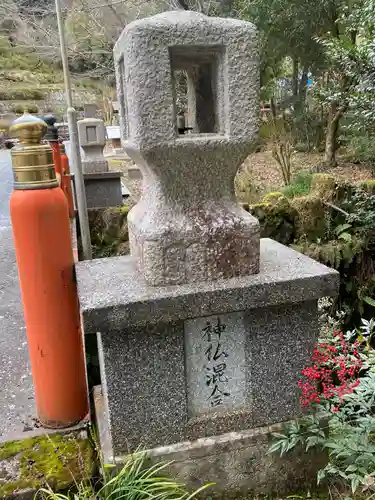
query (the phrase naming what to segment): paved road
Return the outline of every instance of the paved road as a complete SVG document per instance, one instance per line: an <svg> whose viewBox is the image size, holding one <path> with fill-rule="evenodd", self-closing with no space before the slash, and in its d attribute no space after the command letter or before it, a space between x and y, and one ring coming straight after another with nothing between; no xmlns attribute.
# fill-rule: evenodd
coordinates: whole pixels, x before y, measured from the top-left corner
<svg viewBox="0 0 375 500"><path fill-rule="evenodd" d="M19 288L17 270L15 259L9 213L9 199L12 189L12 174L9 151L0 151L0 440L10 434L29 430L33 423L34 409L32 382L29 367L27 344Z"/></svg>

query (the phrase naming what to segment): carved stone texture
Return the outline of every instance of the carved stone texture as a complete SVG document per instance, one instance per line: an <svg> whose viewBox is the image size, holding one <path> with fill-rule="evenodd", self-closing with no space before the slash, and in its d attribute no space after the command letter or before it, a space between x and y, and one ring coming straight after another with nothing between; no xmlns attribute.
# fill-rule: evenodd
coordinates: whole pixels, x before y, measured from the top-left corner
<svg viewBox="0 0 375 500"><path fill-rule="evenodd" d="M143 194L141 199L128 215L131 254L136 257L139 269L150 285L182 284L259 273L259 222L237 204L234 191L234 178L238 168L252 149L258 128L258 59L256 30L252 24L242 21L209 17L195 12L173 11L130 23L124 30L115 47L115 57L118 95L120 106L122 138L125 150L143 172ZM178 129L175 83L175 73L183 71L187 74L188 125L193 124L192 129L183 135Z"/></svg>
<svg viewBox="0 0 375 500"><path fill-rule="evenodd" d="M81 147L84 151L84 155L82 159L82 168L84 173L93 173L108 172L109 168L108 163L103 154L103 150L105 145L105 126L103 120L92 118L86 118L77 122L78 127L79 139Z"/></svg>

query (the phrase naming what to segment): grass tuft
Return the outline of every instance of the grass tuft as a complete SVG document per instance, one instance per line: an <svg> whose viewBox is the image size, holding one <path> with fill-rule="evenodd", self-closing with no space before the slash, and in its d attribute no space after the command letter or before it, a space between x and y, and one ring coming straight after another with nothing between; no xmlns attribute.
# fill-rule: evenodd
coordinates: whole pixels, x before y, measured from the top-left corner
<svg viewBox="0 0 375 500"><path fill-rule="evenodd" d="M76 484L74 491L64 494L55 492L49 487L40 489L35 497L47 500L121 500L193 500L200 493L213 484L204 485L194 492L189 492L183 484L169 478L165 473L171 462L161 462L153 465L149 464L147 452L143 451L138 451L129 456L121 471L117 472L115 466L107 465L103 467L104 472L101 483L97 484L90 482Z"/></svg>
<svg viewBox="0 0 375 500"><path fill-rule="evenodd" d="M281 191L286 197L290 199L301 196L304 196L308 194L310 190L312 179L312 174L309 172L301 172L293 179L291 184L282 188L281 187Z"/></svg>

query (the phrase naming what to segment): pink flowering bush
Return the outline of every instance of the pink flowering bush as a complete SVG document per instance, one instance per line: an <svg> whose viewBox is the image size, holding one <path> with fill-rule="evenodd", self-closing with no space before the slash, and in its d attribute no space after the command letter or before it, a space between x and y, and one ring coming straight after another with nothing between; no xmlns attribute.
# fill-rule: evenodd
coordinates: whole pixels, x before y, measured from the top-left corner
<svg viewBox="0 0 375 500"><path fill-rule="evenodd" d="M375 492L375 353L372 343L375 330L375 321L362 320L362 325L359 331L345 333L336 331L328 337L320 340L313 351L311 365L303 369L299 383L301 408L309 411L308 415L285 425L283 432L274 435L275 441L270 448L270 452L278 452L281 456L299 445L306 449L315 448L328 451L328 458L326 466L318 472L318 483L323 479L331 478L336 481L340 481L351 488L353 493L360 489Z"/></svg>

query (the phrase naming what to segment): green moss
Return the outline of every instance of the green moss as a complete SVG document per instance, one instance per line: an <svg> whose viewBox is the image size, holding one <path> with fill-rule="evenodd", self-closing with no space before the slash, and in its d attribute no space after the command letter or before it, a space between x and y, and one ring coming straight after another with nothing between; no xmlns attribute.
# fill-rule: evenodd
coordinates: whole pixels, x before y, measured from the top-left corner
<svg viewBox="0 0 375 500"><path fill-rule="evenodd" d="M311 193L317 196L321 196L324 199L332 199L334 195L336 187L336 183L334 178L330 175L321 173L317 173L312 176L311 185Z"/></svg>
<svg viewBox="0 0 375 500"><path fill-rule="evenodd" d="M263 203L252 205L249 208L250 213L256 217L259 220L261 228L261 237L267 237L272 238L284 244L288 244L292 242L294 237L294 222L296 214L286 197L279 192L275 192L273 193L269 193L264 199Z"/></svg>
<svg viewBox="0 0 375 500"><path fill-rule="evenodd" d="M286 197L284 196L282 192L275 191L277 192L271 192L265 195L262 202L274 205L278 205L285 200L287 201Z"/></svg>
<svg viewBox="0 0 375 500"><path fill-rule="evenodd" d="M295 221L296 237L305 237L310 241L315 241L320 238L324 238L327 229L326 216L326 208L321 197L314 194L312 194L307 196L296 198L290 201L291 205L295 210L297 214Z"/></svg>
<svg viewBox="0 0 375 500"><path fill-rule="evenodd" d="M128 230L127 221L128 207L124 206L120 207L89 210L89 220L91 239L94 258L114 256L117 255L123 255L128 253Z"/></svg>
<svg viewBox="0 0 375 500"><path fill-rule="evenodd" d="M10 441L0 444L0 461L10 458L16 455L22 451L29 450L32 446L32 439L27 439L20 441Z"/></svg>
<svg viewBox="0 0 375 500"><path fill-rule="evenodd" d="M0 445L0 461L8 464L7 468L3 467L7 472L6 476L0 478L0 498L22 489L36 489L46 484L57 490L67 488L76 481L84 480L92 476L95 466L94 454L89 440L85 437L76 433L57 434L31 438L19 441L6 442ZM13 474L8 472L13 469Z"/></svg>
<svg viewBox="0 0 375 500"><path fill-rule="evenodd" d="M323 243L310 243L306 239L291 246L296 250L326 265L338 270L341 265L348 266L353 262L353 258L361 254L363 251L365 245L363 240L354 236L351 241L347 242L342 240L334 240Z"/></svg>
<svg viewBox="0 0 375 500"><path fill-rule="evenodd" d="M113 210L116 212L124 214L127 214L129 211L129 207L125 205L122 205L124 206L114 208Z"/></svg>
<svg viewBox="0 0 375 500"><path fill-rule="evenodd" d="M360 182L359 185L360 188L364 190L370 194L375 195L375 180L371 179L367 180L365 180Z"/></svg>

